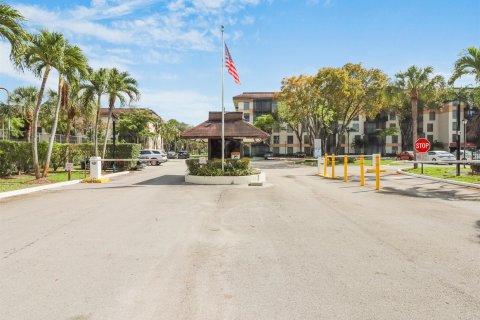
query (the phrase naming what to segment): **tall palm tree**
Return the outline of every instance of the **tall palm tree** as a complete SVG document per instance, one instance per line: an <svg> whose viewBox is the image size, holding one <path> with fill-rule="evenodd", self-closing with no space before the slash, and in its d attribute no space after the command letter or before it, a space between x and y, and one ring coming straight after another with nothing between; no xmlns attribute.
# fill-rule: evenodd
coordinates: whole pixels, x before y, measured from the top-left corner
<svg viewBox="0 0 480 320"><path fill-rule="evenodd" d="M395 75L396 79L394 84L399 94L407 95L410 100L412 109L412 146L413 146L418 136L418 127L417 123L418 109L417 105L420 99L426 105L438 103L441 90L445 85L445 81L443 77L438 75L433 77L433 68L429 66L424 68L422 68L415 66L411 66L404 72L398 73ZM416 158L416 151L414 148L414 155Z"/></svg>
<svg viewBox="0 0 480 320"><path fill-rule="evenodd" d="M65 45L65 38L59 33L43 30L36 34L31 36L31 40L26 46L25 51L22 56L24 65L28 68L33 71L35 75L42 78L42 80L34 110L32 143L33 165L36 178L40 179L40 171L38 157L38 149L37 132L39 115L46 84L47 81L52 68L56 68L62 58L61 56Z"/></svg>
<svg viewBox="0 0 480 320"><path fill-rule="evenodd" d="M27 143L31 141L32 128L33 120L33 116L36 102L38 95L38 90L32 86L27 87L20 87L15 89L9 98L9 105L22 117L26 124L26 137Z"/></svg>
<svg viewBox="0 0 480 320"><path fill-rule="evenodd" d="M89 77L87 77L87 82L81 85L82 92L84 93L84 98L85 102L91 101L96 98L96 113L94 127L94 140L95 156L98 156L98 130L100 114L101 102L101 96L107 93L107 82L109 70L105 68L101 68L97 71L91 72Z"/></svg>
<svg viewBox="0 0 480 320"><path fill-rule="evenodd" d="M115 103L118 98L122 107L126 103L125 94L130 99L130 103L133 100L138 100L140 96L140 92L137 88L138 84L136 80L130 76L128 72L119 72L115 67L109 71L107 82L107 90L109 105L109 110L107 122L105 132L105 138L103 147L102 158L105 158L106 148L108 139L109 127L110 122L113 112L115 108Z"/></svg>
<svg viewBox="0 0 480 320"><path fill-rule="evenodd" d="M12 60L17 61L19 51L23 45L24 41L28 39L28 34L22 27L21 23L25 20L21 13L14 9L10 6L4 3L0 3L0 38L7 39L10 43L12 47L11 52L11 56Z"/></svg>
<svg viewBox="0 0 480 320"><path fill-rule="evenodd" d="M60 109L62 104L66 106L68 99L68 93L69 83L74 83L78 82L80 77L85 77L88 73L88 68L87 59L80 48L77 46L71 46L67 40L64 40L64 44L59 51L59 56L60 58L55 65L55 67L59 74L58 89L59 96L55 111L53 124L49 141L47 156L43 172L42 177L46 177L48 174L49 165L54 143Z"/></svg>
<svg viewBox="0 0 480 320"><path fill-rule="evenodd" d="M464 75L469 74L474 75L476 82L480 84L480 48L470 47L465 50L463 54L460 58L456 60L454 67L454 72L450 80L450 83L453 84L455 80L456 80Z"/></svg>

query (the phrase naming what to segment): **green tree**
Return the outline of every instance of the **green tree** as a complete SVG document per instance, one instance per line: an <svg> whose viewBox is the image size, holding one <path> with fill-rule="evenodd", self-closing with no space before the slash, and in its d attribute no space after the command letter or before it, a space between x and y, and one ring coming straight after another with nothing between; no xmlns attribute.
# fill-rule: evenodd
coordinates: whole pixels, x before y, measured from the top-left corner
<svg viewBox="0 0 480 320"><path fill-rule="evenodd" d="M144 142L144 138L151 137L152 133L149 129L149 124L153 123L158 119L148 110L141 109L137 109L129 112L124 112L120 115L119 120L119 130L120 138L128 142L139 143Z"/></svg>
<svg viewBox="0 0 480 320"><path fill-rule="evenodd" d="M175 149L180 138L181 131L179 127L179 123L176 119L171 119L166 122L163 122L161 126L161 135L163 140L164 148L168 150L173 150Z"/></svg>
<svg viewBox="0 0 480 320"><path fill-rule="evenodd" d="M272 133L273 128L277 123L272 114L268 114L257 117L254 122L254 126L259 128L264 131L270 134Z"/></svg>
<svg viewBox="0 0 480 320"><path fill-rule="evenodd" d="M54 32L53 33L43 30L40 33L33 35L30 42L26 46L25 51L22 56L23 64L28 68L33 71L35 75L42 78L41 86L39 90L35 108L34 110L32 143L33 165L36 178L40 179L40 170L38 158L38 145L37 132L39 115L45 88L51 70L57 66L65 41L62 35Z"/></svg>
<svg viewBox="0 0 480 320"><path fill-rule="evenodd" d="M19 59L20 52L23 47L24 42L29 38L28 33L24 30L21 23L25 20L22 14L8 5L0 2L0 39L6 39L10 42L11 46L11 58L17 65L19 62L18 57Z"/></svg>
<svg viewBox="0 0 480 320"><path fill-rule="evenodd" d="M133 100L138 100L140 96L140 92L137 88L138 84L136 80L130 76L128 72L120 72L115 67L108 72L107 81L107 85L106 92L108 96L109 106L109 112L105 132L105 138L103 147L102 158L106 157L105 156L107 143L109 130L109 125L115 105L117 98L120 102L121 106L125 105L126 101L125 96L128 96L129 100L129 104Z"/></svg>
<svg viewBox="0 0 480 320"><path fill-rule="evenodd" d="M73 46L69 44L68 40L64 40L62 46L61 44L58 50L59 58L54 66L59 73L58 90L59 95L55 111L53 124L49 141L46 160L42 176L45 177L47 176L56 133L60 109L62 105L66 108L68 101L69 84L77 83L88 74L88 66L87 59L80 48L77 46Z"/></svg>
<svg viewBox="0 0 480 320"><path fill-rule="evenodd" d="M385 155L385 151L386 137L391 136L397 134L398 130L399 129L395 128L390 127L388 128L377 129L376 132L377 136L381 139L382 152L382 155Z"/></svg>
<svg viewBox="0 0 480 320"><path fill-rule="evenodd" d="M480 48L470 47L465 50L460 57L456 61L454 67L454 71L452 76L449 82L452 84L458 79L464 75L470 74L474 76L477 83L480 83Z"/></svg>
<svg viewBox="0 0 480 320"><path fill-rule="evenodd" d="M409 98L411 105L412 127L412 136L411 147L417 139L418 135L418 127L417 123L418 115L418 102L421 101L428 107L442 103L445 85L445 80L441 75L433 76L433 67L428 67L422 68L415 66L410 66L405 72L397 73L393 86L396 95L405 96ZM416 159L416 150L414 150L414 155Z"/></svg>
<svg viewBox="0 0 480 320"><path fill-rule="evenodd" d="M98 131L100 119L101 99L102 95L107 94L107 85L109 70L105 68L101 68L98 70L90 73L90 74L87 78L87 82L81 85L82 92L84 93L83 98L84 96L85 105L88 105L90 101L96 101L96 108L94 126L94 132L93 136L95 149L95 156L98 156Z"/></svg>
<svg viewBox="0 0 480 320"><path fill-rule="evenodd" d="M28 143L31 141L33 119L33 115L38 94L38 90L32 86L27 87L20 87L15 89L9 98L9 104L11 108L13 108L14 112L20 116L23 120L25 124L25 137Z"/></svg>

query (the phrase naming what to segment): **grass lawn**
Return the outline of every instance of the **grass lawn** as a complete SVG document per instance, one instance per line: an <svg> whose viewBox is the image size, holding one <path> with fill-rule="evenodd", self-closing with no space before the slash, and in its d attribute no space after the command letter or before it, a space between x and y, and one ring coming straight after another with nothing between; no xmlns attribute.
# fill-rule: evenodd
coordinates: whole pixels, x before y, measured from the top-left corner
<svg viewBox="0 0 480 320"><path fill-rule="evenodd" d="M60 172L60 171L56 173L50 172L47 178L47 181L43 181L39 183L31 183L35 180L35 176L29 175L14 176L8 177L0 178L0 192L12 191L15 190L39 186L53 183L66 181L68 180L68 176L66 172ZM72 172L71 180L84 179L84 172Z"/></svg>
<svg viewBox="0 0 480 320"><path fill-rule="evenodd" d="M457 177L456 175L456 168L451 166L447 167L424 167L424 175L457 181L472 183L480 184L480 175L470 175L471 171L468 165L465 169L461 165L461 175ZM421 169L420 167L416 169L405 169L404 171L417 174L421 174Z"/></svg>

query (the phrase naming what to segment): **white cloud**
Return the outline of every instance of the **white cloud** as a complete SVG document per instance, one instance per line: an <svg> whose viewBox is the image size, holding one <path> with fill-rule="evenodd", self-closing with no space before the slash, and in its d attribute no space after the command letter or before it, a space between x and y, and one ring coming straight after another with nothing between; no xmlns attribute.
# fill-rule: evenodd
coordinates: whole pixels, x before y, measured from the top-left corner
<svg viewBox="0 0 480 320"><path fill-rule="evenodd" d="M194 125L206 120L208 116L208 111L215 111L219 107L218 97L207 96L194 91L156 91L141 89L142 96L138 104L138 106L151 108L159 114L165 119L169 119L174 118L181 121Z"/></svg>

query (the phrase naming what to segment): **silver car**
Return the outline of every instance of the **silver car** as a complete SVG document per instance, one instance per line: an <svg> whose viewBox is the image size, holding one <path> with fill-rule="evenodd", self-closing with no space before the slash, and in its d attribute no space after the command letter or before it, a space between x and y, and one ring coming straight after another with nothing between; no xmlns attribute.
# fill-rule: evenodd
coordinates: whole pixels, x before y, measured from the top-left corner
<svg viewBox="0 0 480 320"><path fill-rule="evenodd" d="M446 151L428 151L428 155L427 153L428 159L430 161L446 163L451 163L452 161L456 161L456 157L453 154Z"/></svg>
<svg viewBox="0 0 480 320"><path fill-rule="evenodd" d="M139 159L143 159L148 160L151 165L159 165L167 161L167 155L163 150L149 149L144 149L140 151L140 154Z"/></svg>

